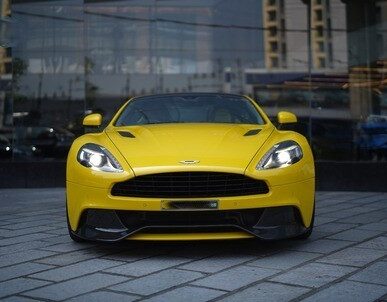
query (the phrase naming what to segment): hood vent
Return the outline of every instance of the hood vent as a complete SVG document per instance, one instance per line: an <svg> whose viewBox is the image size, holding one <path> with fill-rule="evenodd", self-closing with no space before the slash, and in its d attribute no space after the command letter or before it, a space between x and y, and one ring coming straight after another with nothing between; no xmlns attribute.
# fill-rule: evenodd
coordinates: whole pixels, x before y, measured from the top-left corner
<svg viewBox="0 0 387 302"><path fill-rule="evenodd" d="M118 132L121 136L131 138L135 138L135 136L131 133L127 131L118 131Z"/></svg>
<svg viewBox="0 0 387 302"><path fill-rule="evenodd" d="M258 134L260 131L260 129L252 129L248 131L243 135L246 136L252 136Z"/></svg>

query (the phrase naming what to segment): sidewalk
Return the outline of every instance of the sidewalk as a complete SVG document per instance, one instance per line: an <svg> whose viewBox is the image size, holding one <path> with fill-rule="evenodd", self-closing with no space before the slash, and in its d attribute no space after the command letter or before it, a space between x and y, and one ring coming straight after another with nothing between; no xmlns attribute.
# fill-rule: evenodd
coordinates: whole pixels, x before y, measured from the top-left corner
<svg viewBox="0 0 387 302"><path fill-rule="evenodd" d="M179 243L125 242L114 244L74 244L67 235L65 219L65 189L9 189L0 191L0 300L24 302L43 301L153 301L244 301L387 301L387 193L327 192L317 192L315 231L308 241L289 240L278 242L264 242L256 240Z"/></svg>

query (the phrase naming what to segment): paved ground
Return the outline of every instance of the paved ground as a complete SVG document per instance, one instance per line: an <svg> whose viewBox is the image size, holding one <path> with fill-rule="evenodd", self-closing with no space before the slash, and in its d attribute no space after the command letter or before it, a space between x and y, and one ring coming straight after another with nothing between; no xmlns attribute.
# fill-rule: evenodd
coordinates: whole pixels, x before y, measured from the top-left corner
<svg viewBox="0 0 387 302"><path fill-rule="evenodd" d="M58 301L62 300L79 301L196 301L319 301L387 301L387 194L374 193L324 192L317 193L317 226L311 239L303 242L291 240L271 243L254 240L242 241L181 243L141 243L127 242L116 244L77 244L72 242L67 235L64 210L64 189L21 189L17 190L0 190L0 301Z"/></svg>

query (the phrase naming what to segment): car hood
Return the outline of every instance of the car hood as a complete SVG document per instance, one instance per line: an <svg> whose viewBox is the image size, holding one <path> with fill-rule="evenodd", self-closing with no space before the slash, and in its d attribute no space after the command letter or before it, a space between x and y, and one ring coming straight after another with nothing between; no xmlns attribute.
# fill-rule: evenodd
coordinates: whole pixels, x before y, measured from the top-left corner
<svg viewBox="0 0 387 302"><path fill-rule="evenodd" d="M243 173L254 156L270 135L274 128L271 124L263 125L213 124L154 124L150 125L106 128L105 132L110 139L127 161L136 175L167 171L202 170L232 171L236 173ZM194 161L188 163L182 161Z"/></svg>

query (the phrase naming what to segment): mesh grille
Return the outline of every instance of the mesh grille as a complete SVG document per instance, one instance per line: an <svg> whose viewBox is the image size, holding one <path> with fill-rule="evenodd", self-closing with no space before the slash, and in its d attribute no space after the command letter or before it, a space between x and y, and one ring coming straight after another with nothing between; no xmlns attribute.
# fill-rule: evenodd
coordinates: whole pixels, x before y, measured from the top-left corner
<svg viewBox="0 0 387 302"><path fill-rule="evenodd" d="M113 187L111 193L114 196L143 197L166 198L186 198L209 197L221 197L266 194L269 190L267 185L264 181L253 179L241 174L237 174L216 172L175 172L173 173L165 173L145 175L136 177L124 182L116 183Z"/></svg>

